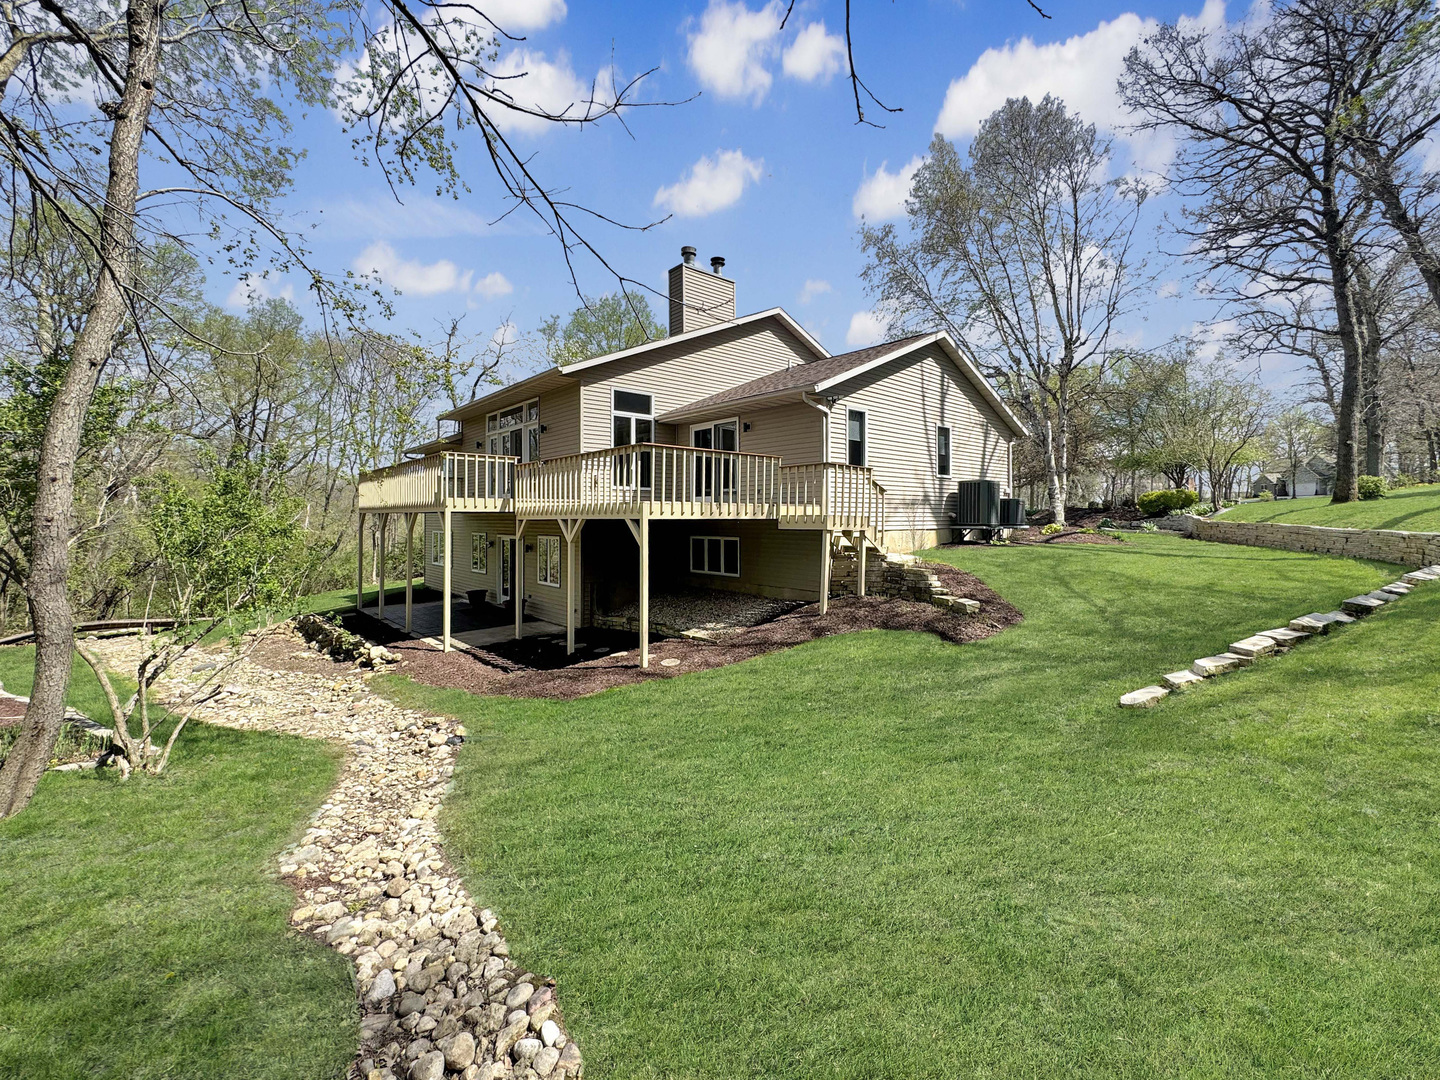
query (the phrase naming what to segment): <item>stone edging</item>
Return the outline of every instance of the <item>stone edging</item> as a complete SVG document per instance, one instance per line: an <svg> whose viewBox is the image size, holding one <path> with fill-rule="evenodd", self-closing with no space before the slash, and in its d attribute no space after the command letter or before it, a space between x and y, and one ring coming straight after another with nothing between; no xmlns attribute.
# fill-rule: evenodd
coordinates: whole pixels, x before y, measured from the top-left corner
<svg viewBox="0 0 1440 1080"><path fill-rule="evenodd" d="M1242 522L1185 515L1179 519L1179 531L1192 538L1214 542L1264 547L1293 551L1337 555L1386 562L1414 568L1440 563L1440 533L1340 528L1272 522Z"/></svg>
<svg viewBox="0 0 1440 1080"><path fill-rule="evenodd" d="M1213 676L1227 673L1252 664L1258 659L1283 652L1314 635L1329 633L1334 627L1347 624L1405 596L1416 586L1440 580L1440 563L1405 574L1401 579L1372 592L1343 601L1342 610L1304 615L1290 621L1287 627L1264 631L1232 643L1227 652L1197 659L1190 669L1169 673L1163 677L1163 683L1147 686L1121 696L1119 703L1122 708L1145 708L1155 705L1173 691L1185 689Z"/></svg>
<svg viewBox="0 0 1440 1080"><path fill-rule="evenodd" d="M441 849L435 816L450 786L455 757L465 733L453 718L408 711L369 691L368 674L350 673L342 678L267 669L247 660L237 665L220 695L195 713L198 721L245 730L271 730L344 743L346 754L340 778L298 845L281 855L279 868L301 899L292 924L354 960L363 1038L350 1077L364 1080L574 1080L583 1074L582 1057L564 1027L554 983L515 965L493 912L476 906ZM183 676L159 683L157 699L176 704L190 691ZM105 649L118 670L130 660L127 643ZM285 626L297 649L306 647L303 638Z"/></svg>

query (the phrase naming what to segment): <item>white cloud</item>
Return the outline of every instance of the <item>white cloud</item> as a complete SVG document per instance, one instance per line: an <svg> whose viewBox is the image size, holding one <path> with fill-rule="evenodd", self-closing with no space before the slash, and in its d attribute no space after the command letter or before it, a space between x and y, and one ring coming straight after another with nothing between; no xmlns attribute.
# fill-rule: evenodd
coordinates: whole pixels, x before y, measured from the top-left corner
<svg viewBox="0 0 1440 1080"><path fill-rule="evenodd" d="M783 71L788 76L807 82L828 80L842 69L845 52L845 41L843 36L828 34L823 21L807 25L784 52L782 60Z"/></svg>
<svg viewBox="0 0 1440 1080"><path fill-rule="evenodd" d="M880 343L885 340L887 334L888 320L882 315L874 311L862 311L852 314L846 336L846 344L854 348L860 348Z"/></svg>
<svg viewBox="0 0 1440 1080"><path fill-rule="evenodd" d="M804 282L800 296L800 304L808 304L819 295L831 293L833 290L831 285L827 280L809 279Z"/></svg>
<svg viewBox="0 0 1440 1080"><path fill-rule="evenodd" d="M494 271L477 280L474 289L475 293L488 300L510 294L515 290L512 284L500 271Z"/></svg>
<svg viewBox="0 0 1440 1080"><path fill-rule="evenodd" d="M985 51L962 78L951 81L935 129L950 139L975 135L982 121L1011 98L1026 97L1037 103L1048 93L1057 97L1085 120L1114 133L1131 121L1118 96L1117 83L1128 51L1159 26L1156 20L1126 12L1086 33L1062 41L1038 44L1028 37ZM1162 171L1172 152L1172 136L1143 132L1126 136L1137 163L1147 170ZM1224 26L1224 0L1206 0L1199 16L1180 18L1183 30L1212 30Z"/></svg>
<svg viewBox="0 0 1440 1080"><path fill-rule="evenodd" d="M473 271L462 270L445 258L429 264L401 258L387 241L377 241L366 248L359 254L352 265L357 273L377 276L384 284L407 294L426 296L450 292L469 292L473 276Z"/></svg>
<svg viewBox="0 0 1440 1080"><path fill-rule="evenodd" d="M484 6L485 15L504 32L541 29L564 18L567 12L565 0L487 0Z"/></svg>
<svg viewBox="0 0 1440 1080"><path fill-rule="evenodd" d="M754 12L741 1L710 0L696 32L690 35L689 64L703 86L723 97L748 98L756 105L764 99L774 81L767 63L774 54L782 16L782 6L775 0Z"/></svg>
<svg viewBox="0 0 1440 1080"><path fill-rule="evenodd" d="M294 289L293 284L286 282L277 289L269 278L260 276L242 275L234 284L225 301L226 307L239 310L248 309L252 304L276 298L293 301L294 297Z"/></svg>
<svg viewBox="0 0 1440 1080"><path fill-rule="evenodd" d="M1179 281L1171 280L1163 283L1157 290L1157 297L1163 299L1176 298L1180 296L1181 292L1181 287Z"/></svg>
<svg viewBox="0 0 1440 1080"><path fill-rule="evenodd" d="M488 112L498 128L505 133L539 134L558 125L548 117L565 116L578 120L585 115L592 88L581 82L572 69L567 55L562 52L552 62L541 52L522 49L503 55L490 69L495 78L490 81L489 90L508 96L518 108L531 109L543 116L494 105ZM602 96L597 86L596 96Z"/></svg>
<svg viewBox="0 0 1440 1080"><path fill-rule="evenodd" d="M888 171L887 162L883 162L874 174L865 177L855 194L852 203L852 211L855 217L874 222L889 220L903 215L914 176L924 159L917 155L894 173Z"/></svg>
<svg viewBox="0 0 1440 1080"><path fill-rule="evenodd" d="M658 189L652 205L663 208L680 217L700 217L726 208L738 201L749 184L760 181L764 161L747 159L741 150L717 151L715 157L702 157L678 183Z"/></svg>
<svg viewBox="0 0 1440 1080"><path fill-rule="evenodd" d="M1239 323L1235 320L1218 320L1213 322L1192 324L1190 335L1196 345L1196 355L1203 360L1214 360L1224 348L1227 340L1239 330Z"/></svg>

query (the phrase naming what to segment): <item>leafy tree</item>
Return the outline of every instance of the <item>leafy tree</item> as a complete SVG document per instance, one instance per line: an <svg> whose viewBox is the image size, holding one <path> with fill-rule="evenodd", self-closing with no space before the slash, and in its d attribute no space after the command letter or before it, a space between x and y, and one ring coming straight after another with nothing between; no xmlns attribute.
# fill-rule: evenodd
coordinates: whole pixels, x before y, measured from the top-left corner
<svg viewBox="0 0 1440 1080"><path fill-rule="evenodd" d="M1310 411L1300 406L1291 406L1277 413L1270 421L1266 430L1266 457L1283 465L1289 477L1290 495L1295 498L1297 473L1310 458L1326 446L1329 434L1324 425L1318 422Z"/></svg>
<svg viewBox="0 0 1440 1080"><path fill-rule="evenodd" d="M575 309L562 324L560 315L551 316L541 324L540 331L548 358L559 366L634 347L666 336L666 329L656 319L644 295L612 293L595 298L586 298L583 304Z"/></svg>
<svg viewBox="0 0 1440 1080"><path fill-rule="evenodd" d="M1105 179L1110 145L1059 100L1048 96L1037 105L1025 98L1010 100L985 121L970 146L968 167L952 144L937 135L915 177L907 207L908 239L892 225L862 228L862 242L869 259L862 277L892 319L892 329L943 328L970 352L1018 409L1032 431L1045 467L1050 504L1062 525L1072 468L1069 453L1076 398L1099 381L1085 376L1087 368L1104 369L1112 349L1111 332L1133 299L1143 269L1132 256L1132 242L1144 189L1128 181Z"/></svg>

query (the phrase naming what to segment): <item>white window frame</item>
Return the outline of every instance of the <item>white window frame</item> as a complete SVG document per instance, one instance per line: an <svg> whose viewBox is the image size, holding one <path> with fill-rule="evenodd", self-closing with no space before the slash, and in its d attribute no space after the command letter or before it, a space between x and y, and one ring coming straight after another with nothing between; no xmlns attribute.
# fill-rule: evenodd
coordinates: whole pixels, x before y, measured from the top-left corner
<svg viewBox="0 0 1440 1080"><path fill-rule="evenodd" d="M444 536L443 529L434 529L429 532L430 541L429 560L430 565L444 567Z"/></svg>
<svg viewBox="0 0 1440 1080"><path fill-rule="evenodd" d="M537 584L557 588L562 586L563 554L560 535L539 535L536 541L536 572ZM549 556L546 550L553 543L555 550L555 571L554 580L550 579L550 567Z"/></svg>
<svg viewBox="0 0 1440 1080"><path fill-rule="evenodd" d="M742 570L740 540L738 536L704 535L692 535L689 539L690 543L689 552L690 569L692 573L733 578L740 578ZM721 568L714 570L695 566L695 540L705 541L706 560L708 564L708 541L717 540L722 541L721 556ZM736 553L736 569L734 573L724 571L724 545L728 543L734 543Z"/></svg>
<svg viewBox="0 0 1440 1080"><path fill-rule="evenodd" d="M845 420L844 439L846 448L845 453L846 465L854 465L850 460L850 418L852 414L857 414L862 417L862 433L861 445L862 451L860 467L868 467L868 445L870 431L868 421L868 410L848 407L847 406Z"/></svg>
<svg viewBox="0 0 1440 1080"><path fill-rule="evenodd" d="M634 445L635 420L649 420L651 427L651 442L655 441L655 404L653 392L622 387L612 387L611 394L611 416L610 435L613 445L614 435L614 420L618 417L630 418L631 426L632 442L625 445ZM641 413L626 409L619 409L616 404L616 395L619 392L648 396L651 404L649 413Z"/></svg>
<svg viewBox="0 0 1440 1080"><path fill-rule="evenodd" d="M520 462L537 460L541 458L539 429L541 425L538 396L513 405L487 413L485 424L486 440L485 444L490 454L499 455L501 430L499 426L499 418L502 413L510 413L518 407L521 411L521 421L504 430L519 432L521 454L515 455ZM532 442L532 431L536 450L535 456L527 456ZM532 405L534 409L533 419L531 412Z"/></svg>
<svg viewBox="0 0 1440 1080"><path fill-rule="evenodd" d="M483 575L488 575L488 534L484 532L471 533L471 571Z"/></svg>
<svg viewBox="0 0 1440 1080"><path fill-rule="evenodd" d="M938 477L947 478L952 475L954 446L953 441L953 428L949 425L936 425L936 472ZM943 470L940 454L940 434L943 430L945 434L945 451L943 465Z"/></svg>

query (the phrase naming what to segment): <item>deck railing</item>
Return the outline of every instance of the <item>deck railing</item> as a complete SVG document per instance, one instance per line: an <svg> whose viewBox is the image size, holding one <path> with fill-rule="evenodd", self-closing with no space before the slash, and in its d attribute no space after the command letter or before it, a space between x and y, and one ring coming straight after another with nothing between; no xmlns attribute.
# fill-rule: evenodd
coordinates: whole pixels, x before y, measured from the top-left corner
<svg viewBox="0 0 1440 1080"><path fill-rule="evenodd" d="M637 513L643 503L651 517L725 518L774 518L778 495L778 457L659 444L639 444L522 464L517 469L517 511L527 516L611 517Z"/></svg>
<svg viewBox="0 0 1440 1080"><path fill-rule="evenodd" d="M790 528L866 529L877 535L884 527L884 491L867 468L836 464L781 465L779 457L660 444L640 444L526 463L498 455L442 453L362 474L359 480L359 507L363 512L440 510L447 504L454 510L513 512L525 517L621 517L638 515L643 504L651 518L698 518L773 519Z"/></svg>

